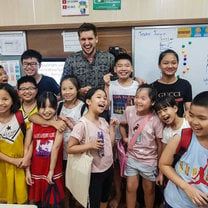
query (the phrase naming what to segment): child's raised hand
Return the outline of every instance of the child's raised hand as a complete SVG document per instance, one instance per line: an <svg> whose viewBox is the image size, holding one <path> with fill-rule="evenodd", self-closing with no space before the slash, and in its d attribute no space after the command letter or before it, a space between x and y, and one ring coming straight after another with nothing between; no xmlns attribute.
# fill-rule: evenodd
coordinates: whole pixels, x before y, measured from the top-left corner
<svg viewBox="0 0 208 208"><path fill-rule="evenodd" d="M196 207L200 206L207 207L208 205L208 194L206 194L202 192L193 186L189 184L187 184L187 185L184 189L184 191L188 197L189 197L192 202L193 203L197 206Z"/></svg>
<svg viewBox="0 0 208 208"><path fill-rule="evenodd" d="M110 84L110 78L114 75L110 73L109 73L105 75L104 75L103 79L105 83L105 84L109 86Z"/></svg>

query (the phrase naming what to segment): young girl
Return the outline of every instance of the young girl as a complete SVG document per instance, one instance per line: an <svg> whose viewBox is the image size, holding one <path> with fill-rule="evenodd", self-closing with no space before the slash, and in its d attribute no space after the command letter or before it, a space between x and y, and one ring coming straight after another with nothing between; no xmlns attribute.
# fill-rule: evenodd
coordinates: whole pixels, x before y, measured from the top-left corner
<svg viewBox="0 0 208 208"><path fill-rule="evenodd" d="M24 136L22 132L16 117L15 114L18 110L20 106L19 98L16 92L13 87L8 84L0 84L0 173L0 202L7 203L11 203L9 204L16 203L21 204L27 202L27 188L25 178L25 174L24 169L18 168L19 164L22 159L24 152L23 144L23 140Z"/></svg>
<svg viewBox="0 0 208 208"><path fill-rule="evenodd" d="M156 87L158 99L159 98L164 96L168 96L173 95L175 98L178 105L178 115L182 117L184 114L184 106L186 111L189 110L190 105L192 98L192 91L191 84L186 80L176 77L175 74L178 68L179 58L178 59L178 54L174 51L170 49L167 49L160 54L158 64L162 74L162 77L156 81L152 84L155 89Z"/></svg>
<svg viewBox="0 0 208 208"><path fill-rule="evenodd" d="M124 142L128 143L128 147L127 154L128 158L125 173L127 177L126 199L127 207L130 208L134 208L136 204L137 189L139 182L139 175L141 175L143 179L142 181L143 183L145 206L147 208L153 208L155 195L155 183L157 176L157 162L160 156L161 152L161 140L162 136L163 126L156 114L152 111L156 96L156 92L151 86L147 84L142 84L137 90L136 95L134 100L135 106L128 106L124 112L120 120L120 131ZM129 144L140 125L142 126L146 119L146 123L131 150ZM128 136L126 131L128 125Z"/></svg>
<svg viewBox="0 0 208 208"><path fill-rule="evenodd" d="M63 157L64 161L63 161L64 169L65 171L67 159L67 146L70 135L71 132L74 126L78 121L81 117L81 109L84 104L85 103L78 98L78 94L80 87L79 83L76 77L71 76L67 75L68 76L63 77L60 84L61 86L61 97L64 99L59 104L58 110L59 118L64 121L67 125L67 128L64 133Z"/></svg>
<svg viewBox="0 0 208 208"><path fill-rule="evenodd" d="M165 189L164 194L166 203L165 206L167 208L176 208L187 207L191 208L200 207L208 207L208 182L207 178L208 162L208 90L197 95L193 100L190 109L188 119L193 132L192 136L191 141L186 152L184 153L176 164L174 168L172 166L174 155L179 144L180 140L180 135L175 135L169 142L163 152L160 161L160 166L161 170L169 179L168 183Z"/></svg>
<svg viewBox="0 0 208 208"><path fill-rule="evenodd" d="M62 201L64 197L64 179L62 169L63 149L62 144L62 140L63 134L58 131L53 127L44 125L44 126L32 123L26 134L25 145L25 154L27 156L31 141L33 145L32 159L31 162L31 167L26 169L26 180L28 185L30 185L29 196L31 203L40 204L42 203L47 190L48 184L53 184L53 181L55 181L58 187ZM39 111L39 115L46 120L50 121L55 119L55 115L57 106L57 99L55 95L51 92L43 92L37 99L37 106ZM52 191L49 203L54 205L54 188ZM57 201L60 202L58 194L56 194Z"/></svg>
<svg viewBox="0 0 208 208"><path fill-rule="evenodd" d="M103 112L107 105L107 96L105 92L101 89L97 88L91 88L87 93L85 99L86 104L88 108L88 112L82 117L86 122L89 129L89 138L90 142L85 145L85 128L83 122L78 122L74 127L71 133L70 138L68 144L67 152L70 154L74 154L83 152L89 150L94 159L93 158L90 186L89 190L90 208L96 208L100 207L102 208L106 208L108 199L111 192L111 188L113 177L113 166L112 168L113 161L112 146L114 142L115 136L115 126L119 121L113 118L110 123L110 127L104 118L99 117L99 114ZM98 132L102 132L104 137L104 144L100 142L100 140L98 137ZM99 156L99 150L104 148L104 156Z"/></svg>
<svg viewBox="0 0 208 208"><path fill-rule="evenodd" d="M157 114L161 121L162 122L165 124L165 127L163 131L163 139L162 137L163 148L164 150L164 148L172 137L176 134L181 135L181 132L183 128L188 128L190 127L188 122L185 118L181 117L178 116L177 111L178 111L178 107L174 97L172 96L166 96L157 100L154 106L154 108Z"/></svg>
<svg viewBox="0 0 208 208"><path fill-rule="evenodd" d="M67 127L64 132L63 156L63 169L65 173L66 168L67 156L68 156L67 151L67 146L70 135L72 130L74 126L78 121L81 117L81 109L84 104L84 102L79 99L78 98L78 94L80 87L79 83L76 77L75 77L67 75L62 78L60 85L61 85L61 97L64 99L59 104L57 112L59 119L64 120L67 125ZM69 196L70 196L69 192L67 188L65 188L65 207L69 207Z"/></svg>

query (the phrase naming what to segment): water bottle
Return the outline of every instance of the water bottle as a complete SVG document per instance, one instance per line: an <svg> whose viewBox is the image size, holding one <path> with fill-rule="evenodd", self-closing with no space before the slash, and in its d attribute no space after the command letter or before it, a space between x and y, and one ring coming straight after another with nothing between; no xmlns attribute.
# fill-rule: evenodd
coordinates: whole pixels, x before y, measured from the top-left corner
<svg viewBox="0 0 208 208"><path fill-rule="evenodd" d="M104 136L102 131L101 131L99 132L98 133L98 138L100 139L100 143L101 142L104 144ZM103 148L99 149L98 152L99 156L102 157L104 156L104 147L103 145Z"/></svg>

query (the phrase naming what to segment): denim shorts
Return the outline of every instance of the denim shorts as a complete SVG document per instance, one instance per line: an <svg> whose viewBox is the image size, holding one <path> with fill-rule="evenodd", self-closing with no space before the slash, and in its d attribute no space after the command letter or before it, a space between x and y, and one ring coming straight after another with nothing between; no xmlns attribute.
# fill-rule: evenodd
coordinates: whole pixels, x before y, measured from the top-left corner
<svg viewBox="0 0 208 208"><path fill-rule="evenodd" d="M133 176L140 175L144 178L150 181L155 181L158 174L157 166L151 166L140 162L132 158L128 157L126 169L124 174L127 176Z"/></svg>

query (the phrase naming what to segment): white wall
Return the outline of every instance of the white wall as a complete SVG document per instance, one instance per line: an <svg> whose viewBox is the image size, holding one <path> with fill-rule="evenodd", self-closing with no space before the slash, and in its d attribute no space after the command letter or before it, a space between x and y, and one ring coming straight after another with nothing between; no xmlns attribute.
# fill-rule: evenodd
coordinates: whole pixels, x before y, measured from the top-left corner
<svg viewBox="0 0 208 208"><path fill-rule="evenodd" d="M177 19L208 18L208 0L122 0L122 5L121 10L110 11L93 10L93 0L89 0L90 2L90 16L83 16L63 17L61 16L60 5L61 5L60 0L0 0L0 12L1 16L0 21L0 26L36 25L53 24L77 23L88 22L100 22L131 21L150 20Z"/></svg>

